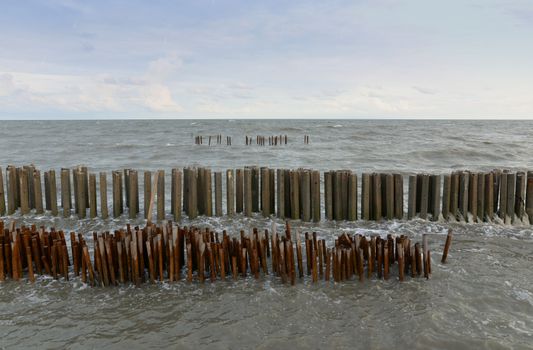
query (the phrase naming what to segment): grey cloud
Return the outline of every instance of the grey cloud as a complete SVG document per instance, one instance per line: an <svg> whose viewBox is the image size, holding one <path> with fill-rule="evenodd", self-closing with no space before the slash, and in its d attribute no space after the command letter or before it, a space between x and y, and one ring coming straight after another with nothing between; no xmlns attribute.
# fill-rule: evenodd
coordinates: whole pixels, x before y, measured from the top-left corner
<svg viewBox="0 0 533 350"><path fill-rule="evenodd" d="M421 87L417 86L413 86L412 88L420 93L429 95L433 95L437 93L437 91L429 88Z"/></svg>

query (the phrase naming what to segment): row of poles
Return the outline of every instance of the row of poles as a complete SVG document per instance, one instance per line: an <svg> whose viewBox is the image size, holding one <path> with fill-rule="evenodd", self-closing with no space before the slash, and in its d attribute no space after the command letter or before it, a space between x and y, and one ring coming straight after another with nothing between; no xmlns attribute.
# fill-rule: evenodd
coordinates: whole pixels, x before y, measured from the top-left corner
<svg viewBox="0 0 533 350"><path fill-rule="evenodd" d="M204 136L200 135L194 137L194 141L196 145L203 145L204 143L204 137L206 140L208 145L211 146L212 143L218 145L222 145L223 143L223 136L220 134L218 134L213 136L213 135ZM226 145L231 146L232 144L232 137L230 136L226 136Z"/></svg>
<svg viewBox="0 0 533 350"><path fill-rule="evenodd" d="M288 144L288 135L275 135L269 136L257 135L255 138L255 144L259 146L279 146ZM202 145L207 144L208 146L215 145L223 145L223 137L220 133L216 135L198 135L194 137L194 141L195 145ZM254 144L254 139L250 136L246 135L244 144L248 146ZM227 147L232 145L232 136L226 136L225 140ZM309 144L309 136L304 134L304 144Z"/></svg>
<svg viewBox="0 0 533 350"><path fill-rule="evenodd" d="M333 246L328 248L325 240L317 238L316 233L292 234L288 223L283 235L278 235L274 224L271 231L260 232L254 228L248 235L242 230L238 236L231 237L225 230L221 235L208 229L178 227L170 222L159 225L151 224L143 228L129 226L114 232L94 233L92 239L92 252L83 234L71 232L69 243L63 231L38 229L34 226L15 228L13 223L7 229L0 220L0 281L10 278L18 281L26 276L32 283L38 275L46 275L54 278L68 280L74 276L91 285L107 286L130 283L138 286L142 283L160 281L210 281L245 278L249 275L257 279L261 276L272 275L280 277L282 282L292 284L308 275L313 283L320 280L337 282L376 277L387 281L395 269L399 281L404 281L408 276L429 278L431 271L431 257L426 234L422 238L422 244L413 242L406 235L394 236L390 234L386 237L342 234L335 239ZM445 262L451 243L451 230L447 237L441 262Z"/></svg>
<svg viewBox="0 0 533 350"><path fill-rule="evenodd" d="M170 173L170 213L175 221L180 221L184 212L191 220L199 216L231 216L240 213L248 217L260 212L265 218L275 214L278 218L318 222L322 219L340 221L396 219L459 220L470 222L502 222L508 224L528 223L533 216L533 172L515 172L496 170L488 172L455 171L446 175L426 174L408 175L407 212L404 208L404 175L392 173L363 173L360 177L350 170L320 171L308 169L276 169L252 166L239 169L229 169L223 172L203 167L173 168ZM144 218L151 220L154 210L159 221L167 218L166 188L167 174L164 170L139 172L133 169L116 170L111 173L111 194L112 212L108 207L108 176L106 172L92 173L84 166L59 170L60 211L58 207L58 185L55 170L44 171L44 177L36 167L30 165L21 167L8 166L6 170L6 188L0 168L0 215L14 214L18 209L23 216L32 212L39 214L49 211L51 215L69 217L75 213L79 218L119 217L127 213L132 220L141 214L141 199Z"/></svg>
<svg viewBox="0 0 533 350"><path fill-rule="evenodd" d="M259 146L266 146L268 143L268 146L276 146L287 145L288 141L288 139L287 135L279 135L267 136L257 135L255 140L255 144ZM253 139L249 136L245 136L245 145L249 146L253 144Z"/></svg>

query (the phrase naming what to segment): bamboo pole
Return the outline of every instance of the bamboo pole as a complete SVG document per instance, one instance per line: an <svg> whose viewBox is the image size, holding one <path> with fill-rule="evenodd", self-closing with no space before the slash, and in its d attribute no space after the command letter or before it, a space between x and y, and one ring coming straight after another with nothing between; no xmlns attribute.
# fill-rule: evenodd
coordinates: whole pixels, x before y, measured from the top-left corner
<svg viewBox="0 0 533 350"><path fill-rule="evenodd" d="M270 173L268 168L262 167L260 170L261 197L261 209L263 217L269 217L271 213L270 206Z"/></svg>
<svg viewBox="0 0 533 350"><path fill-rule="evenodd" d="M215 188L215 216L220 217L223 215L222 210L222 173L220 172L215 172L214 174Z"/></svg>
<svg viewBox="0 0 533 350"><path fill-rule="evenodd" d="M439 175L432 175L432 182L431 180L432 186L431 192L432 194L432 220L434 221L438 221L441 210L440 208L441 198L441 176Z"/></svg>
<svg viewBox="0 0 533 350"><path fill-rule="evenodd" d="M362 214L361 212L362 219L367 221L371 219L371 211L372 207L371 207L372 181L371 174L367 173L362 173L362 199L361 208Z"/></svg>
<svg viewBox="0 0 533 350"><path fill-rule="evenodd" d="M244 213L246 217L250 217L252 213L252 170L249 168L245 168L244 171Z"/></svg>
<svg viewBox="0 0 533 350"><path fill-rule="evenodd" d="M158 173L158 180L157 187L153 187L157 189L157 221L161 221L165 219L165 174L164 170L159 170Z"/></svg>
<svg viewBox="0 0 533 350"><path fill-rule="evenodd" d="M320 182L320 171L311 171L311 194L312 214L313 222L320 222L321 218ZM357 214L357 192L355 193L355 211ZM356 182L352 183L356 191L357 186L356 177L354 181Z"/></svg>
<svg viewBox="0 0 533 350"><path fill-rule="evenodd" d="M34 206L36 210L36 214L40 214L44 213L43 200L42 195L41 174L39 170L35 169L32 175L34 198ZM2 210L1 205L2 199L0 195L0 197L0 213ZM3 185L0 185L0 191L4 192L3 191ZM0 183L1 181L1 173L0 175ZM2 195L3 197L3 192Z"/></svg>
<svg viewBox="0 0 533 350"><path fill-rule="evenodd" d="M71 197L70 174L70 170L62 167L60 176L61 192L61 204L64 218L70 217L71 213Z"/></svg>
<svg viewBox="0 0 533 350"><path fill-rule="evenodd" d="M230 217L235 215L235 186L234 173L233 169L228 169L226 172L226 211L228 216Z"/></svg>
<svg viewBox="0 0 533 350"><path fill-rule="evenodd" d="M236 169L235 184L235 193L236 197L235 198L236 212L238 213L242 213L244 208L244 204L243 199L244 195L243 174L243 170L241 169Z"/></svg>
<svg viewBox="0 0 533 350"><path fill-rule="evenodd" d="M77 169L75 173L77 187L76 188L78 201L77 208L78 208L77 212L78 218L82 219L86 217L86 203L84 189L84 175L81 169Z"/></svg>
<svg viewBox="0 0 533 350"><path fill-rule="evenodd" d="M151 179L151 171L144 171L144 207L143 205L144 211L144 215L145 219L149 219L148 218L151 214L152 213L147 210L149 210L150 200L152 194Z"/></svg>
<svg viewBox="0 0 533 350"><path fill-rule="evenodd" d="M173 208L174 221L178 222L181 220L182 206L182 171L176 168L173 174L174 181L174 185L172 197L172 202L174 203Z"/></svg>
<svg viewBox="0 0 533 350"><path fill-rule="evenodd" d="M447 174L443 176L443 185L442 206L442 214L445 221L449 220L450 211L451 197L451 180L452 176L448 174Z"/></svg>
<svg viewBox="0 0 533 350"><path fill-rule="evenodd" d="M6 212L5 192L4 191L4 183L2 167L0 165L0 216L3 216ZM2 248L3 247L0 247L0 251ZM0 273L4 273L2 272L4 271L0 272Z"/></svg>
<svg viewBox="0 0 533 350"><path fill-rule="evenodd" d="M300 197L299 172L296 170L291 170L290 175L290 192L291 214L291 218L295 220L300 219Z"/></svg>
<svg viewBox="0 0 533 350"><path fill-rule="evenodd" d="M325 172L324 175L324 188L325 196L324 194L325 200L325 213L327 220L333 220L333 184L332 173L330 172Z"/></svg>
<svg viewBox="0 0 533 350"><path fill-rule="evenodd" d="M301 170L300 195L301 193L301 205L302 215L301 217L302 221L309 222L311 219L311 196L310 192L311 188L311 176L309 170Z"/></svg>
<svg viewBox="0 0 533 350"><path fill-rule="evenodd" d="M57 200L57 192L56 177L55 170L51 169L49 172L50 203L50 209L51 213L54 217L58 215Z"/></svg>
<svg viewBox="0 0 533 350"><path fill-rule="evenodd" d="M347 220L352 221L357 220L357 175L350 172L348 175L348 215Z"/></svg>
<svg viewBox="0 0 533 350"><path fill-rule="evenodd" d="M28 175L28 170L27 168L23 168L21 174L19 178L20 198L20 202L21 214L23 215L28 214L30 210L29 205Z"/></svg>
<svg viewBox="0 0 533 350"><path fill-rule="evenodd" d="M106 172L100 172L99 175L99 181L100 179L99 186L100 199L101 217L103 219L107 219L109 214L108 212L107 193L107 177Z"/></svg>
<svg viewBox="0 0 533 350"><path fill-rule="evenodd" d="M96 175L94 174L89 174L89 200L90 214L90 218L95 218L97 215L97 203L96 182Z"/></svg>
<svg viewBox="0 0 533 350"><path fill-rule="evenodd" d="M508 173L507 176L507 208L505 218L505 224L511 224L514 222L515 210L515 201L516 179L516 173Z"/></svg>
<svg viewBox="0 0 533 350"><path fill-rule="evenodd" d="M400 174L394 174L394 189L395 193L394 196L395 200L394 205L395 218L400 220L403 219L404 214L403 201L403 194L404 190L403 187L403 176Z"/></svg>
<svg viewBox="0 0 533 350"><path fill-rule="evenodd" d="M387 219L388 220L392 220L394 216L394 178L393 174L386 174L385 177L385 215Z"/></svg>
<svg viewBox="0 0 533 350"><path fill-rule="evenodd" d="M126 194L128 204L129 212L129 218L134 219L137 217L139 204L138 205L139 200L138 191L138 176L137 171L129 169L127 179L125 177L125 183L129 183L126 190L127 196Z"/></svg>
<svg viewBox="0 0 533 350"><path fill-rule="evenodd" d="M448 232L442 257L441 262L442 263L444 264L446 261L449 249L451 245L452 239L452 230L450 229L449 228Z"/></svg>

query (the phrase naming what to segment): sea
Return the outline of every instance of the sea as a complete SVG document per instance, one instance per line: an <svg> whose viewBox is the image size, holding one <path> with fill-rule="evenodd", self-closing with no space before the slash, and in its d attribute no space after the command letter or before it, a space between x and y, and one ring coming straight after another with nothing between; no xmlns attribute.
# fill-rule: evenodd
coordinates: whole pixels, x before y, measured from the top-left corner
<svg viewBox="0 0 533 350"><path fill-rule="evenodd" d="M163 348L190 349L533 349L533 228L527 223L512 226L503 224L408 220L303 223L291 220L291 227L316 233L330 243L342 232L372 235L405 234L418 241L427 233L433 261L431 279L415 278L399 282L396 274L388 280L372 279L313 283L307 275L292 286L271 275L245 279L210 282L161 282L139 286L89 287L72 275L69 282L40 276L36 282L7 280L0 283L0 349L130 349ZM205 166L217 170L235 169L250 165L278 168L310 168L320 170L350 169L359 175L363 172L395 172L407 175L422 172L444 174L456 170L489 171L493 169L533 170L533 121L474 120L198 120L2 121L0 128L0 166L33 164L42 171L85 164L91 172L131 168L141 171L163 169L190 166ZM31 224L84 233L91 247L93 231L115 230L128 224L143 225L145 219L76 219L33 214L22 217L17 213L0 219L20 225ZM180 225L207 227L237 235L240 230L263 229L276 225L282 229L285 222L274 217L264 218L258 213L248 219L239 214L233 217L183 219ZM287 135L287 145L255 146L257 135L264 136ZM453 231L453 241L446 265L439 263L448 229ZM194 138L204 135L204 145L195 145ZM223 145L214 144L217 134L222 135ZM245 145L246 135L255 140L253 145ZM226 145L226 136L232 137L232 146ZM213 136L212 145L206 145L209 135ZM304 135L309 135L309 144L304 143Z"/></svg>

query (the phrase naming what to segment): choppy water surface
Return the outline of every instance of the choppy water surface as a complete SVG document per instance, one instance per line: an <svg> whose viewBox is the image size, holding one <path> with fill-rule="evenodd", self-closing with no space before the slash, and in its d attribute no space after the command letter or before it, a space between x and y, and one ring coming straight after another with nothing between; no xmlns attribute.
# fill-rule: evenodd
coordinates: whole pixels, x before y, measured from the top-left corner
<svg viewBox="0 0 533 350"><path fill-rule="evenodd" d="M0 347L18 348L144 348L148 347L209 348L475 348L533 348L533 231L530 226L515 226L430 223L416 220L407 222L293 224L329 237L331 232L354 231L385 234L390 232L414 236L417 241L423 233L429 233L433 262L433 275L429 281L409 278L407 282L368 280L362 283L354 281L333 285L313 284L306 278L294 287L284 285L275 277L200 284L179 283L110 288L88 288L76 279L66 282L42 278L34 284L8 281L0 284ZM220 169L256 164L277 167L310 167L322 170L348 168L358 172L396 170L406 173L417 171L449 172L451 168L489 170L495 167L533 170L533 135L532 122L442 121L301 121L142 121L78 122L4 122L0 130L0 161L1 165L34 163L41 169L66 167L84 163L94 171L131 167L141 170L198 164ZM126 220L78 220L34 216L16 220L20 223L37 222L87 232L124 226ZM232 219L201 218L185 224L208 225L233 232L243 229L270 227L270 220L257 217L251 219L239 217ZM290 145L282 147L244 146L244 135L269 135L288 134ZM194 146L193 135L218 134L233 136L233 146ZM442 266L439 262L448 226L456 232L447 264ZM303 145L303 134L310 135L311 145Z"/></svg>

